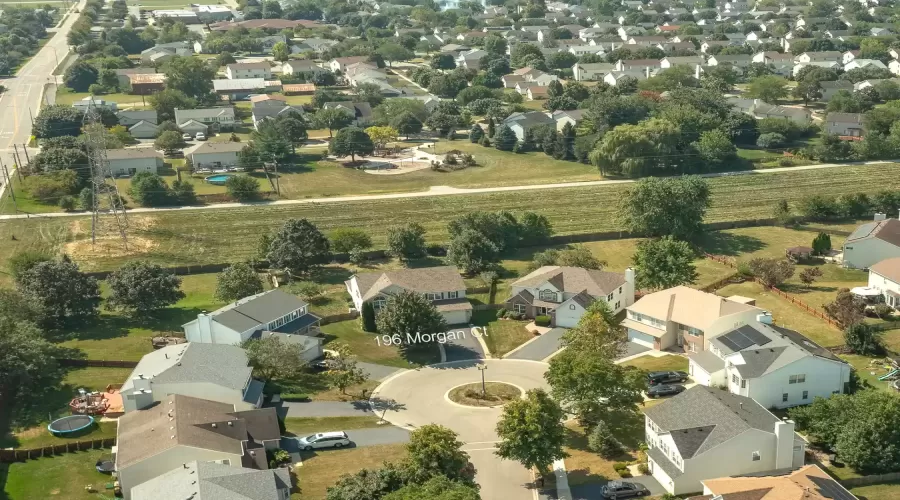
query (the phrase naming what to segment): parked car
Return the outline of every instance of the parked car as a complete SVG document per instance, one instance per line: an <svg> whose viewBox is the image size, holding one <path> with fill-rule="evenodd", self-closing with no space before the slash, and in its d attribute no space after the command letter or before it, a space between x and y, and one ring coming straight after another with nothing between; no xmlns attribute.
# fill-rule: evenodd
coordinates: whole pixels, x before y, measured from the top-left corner
<svg viewBox="0 0 900 500"><path fill-rule="evenodd" d="M310 451L314 449L331 447L338 448L350 445L351 443L347 434L341 430L337 432L332 432L318 433L297 439L300 448L306 451Z"/></svg>
<svg viewBox="0 0 900 500"><path fill-rule="evenodd" d="M681 371L661 371L657 372L652 372L648 373L648 381L649 385L678 383L685 382L688 378L688 373Z"/></svg>
<svg viewBox="0 0 900 500"><path fill-rule="evenodd" d="M204 132L199 132L195 135L195 139L199 141L205 141L207 138Z"/></svg>
<svg viewBox="0 0 900 500"><path fill-rule="evenodd" d="M314 371L326 371L334 369L338 367L338 361L333 359L322 359L315 362L311 365Z"/></svg>
<svg viewBox="0 0 900 500"><path fill-rule="evenodd" d="M619 499L648 496L650 492L644 485L637 483L617 481L612 481L601 487L601 494L604 499Z"/></svg>
<svg viewBox="0 0 900 500"><path fill-rule="evenodd" d="M182 135L182 139L186 141L188 141L192 140L192 138L191 134L187 133L183 133Z"/></svg>
<svg viewBox="0 0 900 500"><path fill-rule="evenodd" d="M658 385L651 386L647 392L647 397L653 398L669 396L679 394L685 390L684 386L671 384L658 384Z"/></svg>

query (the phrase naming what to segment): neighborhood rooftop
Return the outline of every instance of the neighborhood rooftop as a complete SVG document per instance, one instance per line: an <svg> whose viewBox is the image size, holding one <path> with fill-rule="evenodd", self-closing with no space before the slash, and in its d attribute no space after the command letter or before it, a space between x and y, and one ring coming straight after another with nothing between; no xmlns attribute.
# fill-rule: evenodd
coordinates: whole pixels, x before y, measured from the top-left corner
<svg viewBox="0 0 900 500"><path fill-rule="evenodd" d="M511 286L519 286L523 287L536 286L546 282L550 283L560 291L573 293L586 292L590 295L595 296L606 295L625 283L625 278L621 273L593 270L575 267L559 266L543 266L514 282Z"/></svg>
<svg viewBox="0 0 900 500"><path fill-rule="evenodd" d="M237 332L243 332L283 317L286 313L306 307L307 303L293 295L284 292L279 289L275 289L241 299L234 303L209 313L213 320Z"/></svg>
<svg viewBox="0 0 900 500"><path fill-rule="evenodd" d="M244 389L251 377L252 369L249 365L246 352L238 346L190 342L185 344L168 346L145 355L122 386L120 392L126 396L133 391L135 378L149 379L153 383L209 383L240 391Z"/></svg>
<svg viewBox="0 0 900 500"><path fill-rule="evenodd" d="M289 470L285 468L278 468L270 470L259 470L209 462L192 461L184 464L164 474L139 485L132 489L132 500L188 499L195 500L271 500L279 498L279 490L289 490L291 486L291 479Z"/></svg>
<svg viewBox="0 0 900 500"><path fill-rule="evenodd" d="M466 286L457 269L452 266L439 266L437 267L404 269L382 272L361 273L355 274L363 301L369 300L386 288L393 285L412 291L423 292L466 290Z"/></svg>

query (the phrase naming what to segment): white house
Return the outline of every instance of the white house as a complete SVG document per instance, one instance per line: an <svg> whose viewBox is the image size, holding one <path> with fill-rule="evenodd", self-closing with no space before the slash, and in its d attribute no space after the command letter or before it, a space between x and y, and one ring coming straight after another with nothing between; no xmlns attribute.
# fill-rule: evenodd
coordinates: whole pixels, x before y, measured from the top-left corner
<svg viewBox="0 0 900 500"><path fill-rule="evenodd" d="M365 126L371 121L372 115L372 110L370 104L367 102L338 101L325 103L323 107L325 109L333 109L331 108L343 109L354 117L353 123L358 126Z"/></svg>
<svg viewBox="0 0 900 500"><path fill-rule="evenodd" d="M894 219L877 220L860 225L848 236L843 245L842 263L844 267L859 269L866 269L877 263L889 258L900 257L900 220Z"/></svg>
<svg viewBox="0 0 900 500"><path fill-rule="evenodd" d="M389 297L403 291L410 291L422 294L434 303L448 325L466 324L470 321L473 309L466 297L466 286L456 268L451 265L427 268L405 269L383 272L358 273L344 283L357 311L362 311L363 303L371 302L376 312L384 307Z"/></svg>
<svg viewBox="0 0 900 500"><path fill-rule="evenodd" d="M146 172L157 173L159 168L163 167L164 164L163 155L152 148L127 148L125 149L113 149L107 150L107 158L111 172L115 176L132 176L140 172Z"/></svg>
<svg viewBox="0 0 900 500"><path fill-rule="evenodd" d="M889 70L892 74L900 76L900 60L894 59L888 63L888 68Z"/></svg>
<svg viewBox="0 0 900 500"><path fill-rule="evenodd" d="M277 289L243 298L216 311L199 313L197 319L182 325L187 341L192 342L237 345L251 338L260 338L272 333L282 334L281 338L286 341L288 336L314 335L318 333L319 317L309 312L307 303L294 296Z"/></svg>
<svg viewBox="0 0 900 500"><path fill-rule="evenodd" d="M794 422L789 420L782 421L754 400L714 388L697 385L655 406L645 409L645 441L648 446L648 466L652 474L668 493L678 495L703 491L702 480L804 466L805 441L794 433Z"/></svg>
<svg viewBox="0 0 900 500"><path fill-rule="evenodd" d="M751 301L737 296L726 298L684 286L678 286L646 295L627 308L627 318L621 323L627 330L630 341L658 350L663 350L677 346L690 353L703 351L709 339L726 332L736 324L742 324L753 320L765 311L753 305Z"/></svg>
<svg viewBox="0 0 900 500"><path fill-rule="evenodd" d="M818 52L805 52L799 55L795 58L795 62L800 63L825 62L838 62L842 61L842 53L839 51L820 51Z"/></svg>
<svg viewBox="0 0 900 500"><path fill-rule="evenodd" d="M668 69L678 65L685 65L694 68L697 66L704 64L704 58L701 56L682 56L678 57L665 57L660 62L660 69Z"/></svg>
<svg viewBox="0 0 900 500"><path fill-rule="evenodd" d="M155 137L158 133L158 120L156 110L124 110L116 113L120 125L125 126L133 137L146 139Z"/></svg>
<svg viewBox="0 0 900 500"><path fill-rule="evenodd" d="M204 142L188 154L195 168L219 169L231 167L236 167L240 164L238 155L242 151L246 144L238 142L224 142L220 143ZM186 130L185 126L180 129Z"/></svg>
<svg viewBox="0 0 900 500"><path fill-rule="evenodd" d="M558 110L551 113L551 117L556 123L556 127L557 131L562 131L566 124L576 126L577 122L583 119L584 114L584 110Z"/></svg>
<svg viewBox="0 0 900 500"><path fill-rule="evenodd" d="M347 66L357 63L366 62L369 58L366 56L350 56L346 57L336 58L329 61L327 65L332 72L345 72Z"/></svg>
<svg viewBox="0 0 900 500"><path fill-rule="evenodd" d="M203 108L193 109L181 109L175 108L174 112L175 118L175 122L180 129L184 130L183 124L192 120L203 124L214 130L229 130L233 128L236 122L234 109L231 105L226 107Z"/></svg>
<svg viewBox="0 0 900 500"><path fill-rule="evenodd" d="M863 119L864 115L861 113L840 113L832 112L827 114L824 122L827 134L834 134L843 137L847 137L858 138L864 135L864 128Z"/></svg>
<svg viewBox="0 0 900 500"><path fill-rule="evenodd" d="M554 120L544 113L536 111L524 112L526 113L518 112L514 113L504 119L503 124L508 126L516 135L518 140L524 140L526 132L531 129L537 126L544 125L555 125Z"/></svg>
<svg viewBox="0 0 900 500"><path fill-rule="evenodd" d="M282 74L291 75L306 74L304 73L313 74L326 72L327 70L309 60L290 60L282 64Z"/></svg>
<svg viewBox="0 0 900 500"><path fill-rule="evenodd" d="M631 268L627 269L624 274L573 267L559 266L544 266L512 283L510 295L506 302L506 310L523 314L529 318L544 315L550 315L551 326L570 328L575 327L586 310L594 301L604 300L615 314L633 303L635 274Z"/></svg>
<svg viewBox="0 0 900 500"><path fill-rule="evenodd" d="M873 59L858 59L858 58L844 65L844 71L850 71L854 69L866 68L889 69L882 61Z"/></svg>
<svg viewBox="0 0 900 500"><path fill-rule="evenodd" d="M268 80L272 78L272 69L268 62L251 62L247 63L233 63L226 66L225 74L228 79L262 78Z"/></svg>
<svg viewBox="0 0 900 500"><path fill-rule="evenodd" d="M289 500L292 484L289 469L283 468L260 470L205 461L193 461L179 465L170 471L132 488L131 493L131 500L157 500L163 498L201 500L219 500L223 498L238 500Z"/></svg>
<svg viewBox="0 0 900 500"><path fill-rule="evenodd" d="M577 63L572 66L574 78L578 81L591 81L602 80L604 76L616 68L615 64L609 63Z"/></svg>
<svg viewBox="0 0 900 500"><path fill-rule="evenodd" d="M472 69L476 70L480 69L480 59L488 53L486 51L479 49L472 49L458 55L456 58L456 63L458 67L462 67L468 69Z"/></svg>
<svg viewBox="0 0 900 500"><path fill-rule="evenodd" d="M766 408L783 408L811 403L817 397L827 397L837 393L844 393L849 382L851 368L847 363L798 332L772 324L772 316L760 313L757 319L730 330L707 341L707 350L689 356L689 373L698 384L715 387L725 386L730 392L751 398Z"/></svg>
<svg viewBox="0 0 900 500"><path fill-rule="evenodd" d="M886 304L896 309L900 309L900 256L883 260L873 265L869 268L868 287L877 289L881 291Z"/></svg>
<svg viewBox="0 0 900 500"><path fill-rule="evenodd" d="M280 435L277 413L274 407L239 411L229 404L173 394L147 409L128 412L118 419L117 442L113 452L117 479L126 500L130 500L132 488L193 461L209 461L236 468L248 467L260 470L268 469L266 450L279 447Z"/></svg>
<svg viewBox="0 0 900 500"><path fill-rule="evenodd" d="M82 112L87 112L90 107L98 110L105 109L114 113L117 112L117 103L113 101L109 101L91 96L87 96L80 100L73 102L72 106Z"/></svg>
<svg viewBox="0 0 900 500"><path fill-rule="evenodd" d="M174 394L195 397L228 404L239 410L248 410L262 406L264 383L253 379L246 352L241 347L234 345L189 342L185 344L167 346L144 356L120 389L125 412L144 409Z"/></svg>

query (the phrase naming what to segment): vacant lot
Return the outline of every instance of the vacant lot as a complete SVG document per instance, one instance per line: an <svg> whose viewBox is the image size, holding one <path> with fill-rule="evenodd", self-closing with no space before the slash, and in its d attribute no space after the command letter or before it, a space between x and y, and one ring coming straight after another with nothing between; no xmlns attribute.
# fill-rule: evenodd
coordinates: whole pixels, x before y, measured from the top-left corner
<svg viewBox="0 0 900 500"><path fill-rule="evenodd" d="M310 204L246 207L231 209L167 212L150 215L141 213L141 223L133 225L130 236L138 241L130 255L112 251L91 255L87 252L74 257L88 269L112 269L129 259L141 257L167 265L178 265L238 261L255 255L255 242L260 235L270 231L287 218L307 218L326 231L341 227L361 227L371 232L376 247L384 247L387 226L413 221L421 222L428 232L427 239L433 242L447 241L446 222L452 216L472 211L505 209L513 211L536 210L549 218L557 235L613 230L619 227L616 221L617 202L628 184L608 185L534 191L486 193L469 195L359 201L336 204ZM712 206L706 219L711 222L769 217L776 201L784 198L795 201L810 194L834 195L849 192L873 193L885 189L900 188L900 164L845 167L838 172L802 171L711 178ZM0 221L0 263L18 250L40 247L57 252L75 238L73 228L85 225L87 218L39 219ZM83 250L90 245L76 244ZM87 238L83 231L78 238Z"/></svg>

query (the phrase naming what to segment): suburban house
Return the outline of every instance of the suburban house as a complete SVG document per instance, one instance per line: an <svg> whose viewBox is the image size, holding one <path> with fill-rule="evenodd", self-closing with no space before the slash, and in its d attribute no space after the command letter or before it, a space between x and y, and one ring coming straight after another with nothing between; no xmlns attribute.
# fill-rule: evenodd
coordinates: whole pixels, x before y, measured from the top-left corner
<svg viewBox="0 0 900 500"><path fill-rule="evenodd" d="M864 134L863 118L865 114L859 113L847 113L829 112L824 121L827 134L834 134L845 138L861 138Z"/></svg>
<svg viewBox="0 0 900 500"><path fill-rule="evenodd" d="M791 120L801 124L809 123L811 118L811 114L809 110L805 108L797 108L774 105L762 102L758 102L752 109L752 113L757 119L772 118L779 118Z"/></svg>
<svg viewBox="0 0 900 500"><path fill-rule="evenodd" d="M580 110L558 110L551 113L551 117L556 123L556 127L557 131L562 131L566 124L571 124L574 128L578 121L582 120L584 115L584 110L578 109Z"/></svg>
<svg viewBox="0 0 900 500"><path fill-rule="evenodd" d="M301 116L304 114L303 108L299 106L293 106L287 105L285 99L282 97L266 95L251 96L251 111L254 128L258 129L259 123L265 120L274 118L283 115L294 113Z"/></svg>
<svg viewBox="0 0 900 500"><path fill-rule="evenodd" d="M684 56L676 57L665 57L660 62L660 69L667 69L681 65L693 68L704 64L704 58L701 56Z"/></svg>
<svg viewBox="0 0 900 500"><path fill-rule="evenodd" d="M534 86L528 88L526 92L527 98L530 100L542 100L548 98L548 87L544 86Z"/></svg>
<svg viewBox="0 0 900 500"><path fill-rule="evenodd" d="M432 301L448 325L466 324L470 321L473 309L466 297L466 286L456 268L452 266L439 266L427 268L407 269L383 272L358 273L344 283L357 311L361 311L364 302L371 302L376 312L384 307L389 297L405 290L424 294L427 299Z"/></svg>
<svg viewBox="0 0 900 500"><path fill-rule="evenodd" d="M854 84L847 80L839 80L835 81L823 81L819 82L822 96L820 100L823 102L829 102L839 91L844 90L852 93L854 90Z"/></svg>
<svg viewBox="0 0 900 500"><path fill-rule="evenodd" d="M158 134L158 119L156 110L124 110L116 113L120 125L125 126L133 137L140 139L146 139L155 138Z"/></svg>
<svg viewBox="0 0 900 500"><path fill-rule="evenodd" d="M130 87L129 93L136 95L151 95L165 89L166 75L161 73L147 73L145 74L134 74L128 76L128 87Z"/></svg>
<svg viewBox="0 0 900 500"><path fill-rule="evenodd" d="M72 106L83 113L88 111L88 109L93 108L98 110L105 109L115 113L118 111L117 103L113 101L109 101L91 96L87 96L82 99L73 102Z"/></svg>
<svg viewBox="0 0 900 500"><path fill-rule="evenodd" d="M163 474L132 488L131 493L131 500L157 500L163 498L201 500L220 500L224 498L231 500L286 500L290 499L291 481L289 469L283 468L260 470L242 467L238 467L207 461L193 461L182 464Z"/></svg>
<svg viewBox="0 0 900 500"><path fill-rule="evenodd" d="M843 245L842 262L844 267L859 269L867 269L879 262L889 258L900 257L900 219L885 219L877 220L860 225L848 236Z"/></svg>
<svg viewBox="0 0 900 500"><path fill-rule="evenodd" d="M535 126L544 125L550 125L555 126L555 121L544 113L536 111L532 111L524 113L516 112L504 119L503 124L508 126L515 134L518 140L524 140L526 132Z"/></svg>
<svg viewBox="0 0 900 500"><path fill-rule="evenodd" d="M214 92L219 96L234 101L247 99L249 96L266 92L269 87L269 83L263 78L241 78L237 79L216 79L212 81Z"/></svg>
<svg viewBox="0 0 900 500"><path fill-rule="evenodd" d="M709 500L713 498L732 499L757 499L761 500L777 498L781 500L852 500L857 498L817 465L811 464L795 469L789 468L703 480L703 496L691 497L687 500Z"/></svg>
<svg viewBox="0 0 900 500"><path fill-rule="evenodd" d="M800 63L827 62L838 62L842 60L842 53L839 51L820 51L818 52L805 52L799 55L795 58L795 62Z"/></svg>
<svg viewBox="0 0 900 500"><path fill-rule="evenodd" d="M868 283L868 287L877 289L881 291L886 304L896 309L900 309L900 256L883 260L873 265L869 268Z"/></svg>
<svg viewBox="0 0 900 500"><path fill-rule="evenodd" d="M144 172L157 173L159 168L163 168L164 162L163 155L152 148L128 148L126 149L111 149L107 150L106 155L111 173L115 176L132 176L140 172Z"/></svg>
<svg viewBox="0 0 900 500"><path fill-rule="evenodd" d="M678 286L645 295L627 308L627 317L621 324L627 328L629 341L659 350L674 349L690 353L703 351L709 340L731 329L735 326L755 320L758 315L766 312L740 297L726 298L684 286Z"/></svg>
<svg viewBox="0 0 900 500"><path fill-rule="evenodd" d="M186 155L191 159L195 169L211 169L216 170L231 167L238 167L239 163L239 154L247 144L239 142L224 142L220 143L204 142Z"/></svg>
<svg viewBox="0 0 900 500"><path fill-rule="evenodd" d="M130 78L132 75L145 74L156 74L156 69L149 67L137 67L135 68L115 69L114 71L117 76L119 87L126 88L130 83Z"/></svg>
<svg viewBox="0 0 900 500"><path fill-rule="evenodd" d="M803 466L806 443L794 431L794 421L781 420L751 398L730 393L720 389L697 385L657 405L644 409L648 464L651 473L668 493L677 495L703 491L702 481L720 477L799 467Z"/></svg>
<svg viewBox="0 0 900 500"><path fill-rule="evenodd" d="M166 61L176 56L181 56L185 57L193 55L193 46L188 42L170 42L172 43L159 44L153 47L146 49L141 52L141 60L142 64L152 66Z"/></svg>
<svg viewBox="0 0 900 500"><path fill-rule="evenodd" d="M888 69L886 65L879 60L873 59L855 59L844 66L844 71L850 71L854 69L870 68L881 69Z"/></svg>
<svg viewBox="0 0 900 500"><path fill-rule="evenodd" d="M354 124L358 126L365 126L371 121L372 115L371 105L367 102L360 102L341 101L337 102L328 102L323 105L323 109L330 109L334 108L343 109L354 116Z"/></svg>
<svg viewBox="0 0 900 500"><path fill-rule="evenodd" d="M486 51L479 49L473 49L468 51L460 53L456 58L456 65L468 69L480 70L480 59L484 56L488 54Z"/></svg>
<svg viewBox="0 0 900 500"><path fill-rule="evenodd" d="M296 54L306 52L313 52L320 57L324 51L338 43L336 40L330 40L318 38L309 38L304 40L298 44L291 47L292 53Z"/></svg>
<svg viewBox="0 0 900 500"><path fill-rule="evenodd" d="M211 131L227 130L231 130L236 122L234 108L231 106L223 107L191 109L186 110L175 108L174 112L175 116L175 122L182 131L191 133L185 129L185 124L191 121L206 125ZM204 132L207 130L200 130Z"/></svg>
<svg viewBox="0 0 900 500"><path fill-rule="evenodd" d="M605 75L616 68L615 64L609 63L577 63L572 67L575 80L580 81L589 81L602 80Z"/></svg>
<svg viewBox="0 0 900 500"><path fill-rule="evenodd" d="M282 89L283 95L287 96L296 95L311 95L315 93L316 89L315 84L309 83L304 83L300 84L286 84L282 85Z"/></svg>
<svg viewBox="0 0 900 500"><path fill-rule="evenodd" d="M573 267L559 266L544 266L511 283L511 296L505 302L506 309L533 318L544 315L550 316L550 326L570 328L575 327L591 303L598 300L604 300L615 314L633 303L635 275L633 269L626 269L624 274Z"/></svg>
<svg viewBox="0 0 900 500"><path fill-rule="evenodd" d="M834 61L819 61L821 62L799 63L795 63L792 70L792 75L797 76L802 69L809 66L840 70L842 69L841 63Z"/></svg>
<svg viewBox="0 0 900 500"><path fill-rule="evenodd" d="M247 410L262 406L264 383L251 378L252 368L248 364L247 351L235 345L190 342L184 344L172 345L159 349L144 356L120 389L125 413L144 409L174 394L201 398L228 404L239 410Z"/></svg>
<svg viewBox="0 0 900 500"><path fill-rule="evenodd" d="M290 60L282 64L282 74L288 75L311 74L323 73L328 71L309 60Z"/></svg>
<svg viewBox="0 0 900 500"><path fill-rule="evenodd" d="M309 312L307 303L293 295L274 289L244 298L212 312L203 312L198 315L197 319L182 325L186 339L190 342L237 345L251 338L262 338L276 333L283 341L298 342L294 337L307 337L318 342L314 336L318 334L319 317ZM321 345L309 354L321 353ZM299 339L305 343L307 339ZM304 358L308 354L304 351Z"/></svg>
<svg viewBox="0 0 900 500"><path fill-rule="evenodd" d="M767 314L759 314L756 320L729 330L708 340L707 349L689 356L689 372L698 384L714 387L726 387L730 392L751 398L767 408L783 408L811 403L817 397L828 397L836 393L844 393L850 377L850 366L830 351L818 345L798 332L772 324L772 317Z"/></svg>
<svg viewBox="0 0 900 500"><path fill-rule="evenodd" d="M368 60L368 56L351 56L349 57L342 57L333 59L328 62L327 65L331 71L335 73L340 72L342 73L346 71L347 66L357 63L365 62Z"/></svg>
<svg viewBox="0 0 900 500"><path fill-rule="evenodd" d="M132 488L193 461L210 461L236 468L268 469L266 450L277 448L280 441L280 432L275 408L267 408L239 411L229 404L180 395L170 395L155 405L142 410L128 412L118 419L117 442L113 452L116 474L125 498L130 500Z"/></svg>

